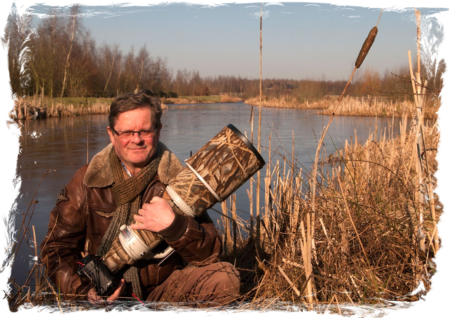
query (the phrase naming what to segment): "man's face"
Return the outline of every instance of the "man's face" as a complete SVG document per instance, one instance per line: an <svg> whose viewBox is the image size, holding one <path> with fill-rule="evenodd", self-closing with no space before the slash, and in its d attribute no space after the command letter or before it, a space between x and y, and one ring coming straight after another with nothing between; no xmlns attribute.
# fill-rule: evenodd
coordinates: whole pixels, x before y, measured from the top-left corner
<svg viewBox="0 0 449 318"><path fill-rule="evenodd" d="M160 134L161 125L157 131L149 136L143 137L136 133L127 138L125 137L119 136L109 127L107 128L111 142L114 146L117 155L131 172L136 168L141 169L146 165L157 150L157 144ZM137 109L125 112L119 114L114 127L112 127L116 132L127 131L155 130L157 129L152 124L152 111L148 108L139 108Z"/></svg>

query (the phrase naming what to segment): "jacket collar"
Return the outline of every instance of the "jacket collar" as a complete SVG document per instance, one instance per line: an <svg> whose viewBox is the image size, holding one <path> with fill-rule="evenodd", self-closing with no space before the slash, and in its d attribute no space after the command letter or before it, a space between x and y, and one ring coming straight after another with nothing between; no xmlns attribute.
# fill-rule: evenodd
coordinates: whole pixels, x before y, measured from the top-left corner
<svg viewBox="0 0 449 318"><path fill-rule="evenodd" d="M109 153L113 146L110 144L93 157L88 167L83 180L83 183L88 187L104 188L112 185L114 182L112 171L109 162ZM159 143L162 147L163 154L158 169L158 175L161 182L167 184L175 177L176 177L184 167L179 160L164 144L159 141Z"/></svg>

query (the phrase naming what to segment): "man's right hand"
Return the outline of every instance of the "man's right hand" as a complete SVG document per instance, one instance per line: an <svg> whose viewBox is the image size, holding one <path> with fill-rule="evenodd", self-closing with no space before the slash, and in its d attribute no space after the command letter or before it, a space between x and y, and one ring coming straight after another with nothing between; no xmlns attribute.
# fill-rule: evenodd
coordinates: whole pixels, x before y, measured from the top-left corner
<svg viewBox="0 0 449 318"><path fill-rule="evenodd" d="M112 295L111 295L105 300L104 300L99 296L98 295L94 287L88 291L88 301L93 305L101 305L105 303L103 302L107 302L107 304L111 304L116 300L119 298L119 297L123 292L125 288L125 282L123 278L122 278L119 284L119 285Z"/></svg>

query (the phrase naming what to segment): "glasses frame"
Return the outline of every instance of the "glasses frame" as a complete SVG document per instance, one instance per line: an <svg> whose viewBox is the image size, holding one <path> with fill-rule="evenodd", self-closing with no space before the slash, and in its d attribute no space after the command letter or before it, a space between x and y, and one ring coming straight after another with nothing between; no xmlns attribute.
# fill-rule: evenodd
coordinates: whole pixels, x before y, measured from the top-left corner
<svg viewBox="0 0 449 318"><path fill-rule="evenodd" d="M138 134L140 138L146 138L153 137L156 132L157 134L158 129L144 130L137 131L129 130L120 130L118 131L111 127L112 131L120 138L123 139L129 139L133 137L136 132ZM151 133L147 136L142 136L140 133L148 131ZM132 133L129 137L123 136L123 132L124 134L126 132L132 132Z"/></svg>

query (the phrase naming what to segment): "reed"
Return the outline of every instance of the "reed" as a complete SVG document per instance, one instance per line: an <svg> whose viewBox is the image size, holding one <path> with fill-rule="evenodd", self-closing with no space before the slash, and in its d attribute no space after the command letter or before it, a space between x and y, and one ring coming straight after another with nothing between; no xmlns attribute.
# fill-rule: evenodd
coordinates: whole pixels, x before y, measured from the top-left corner
<svg viewBox="0 0 449 318"><path fill-rule="evenodd" d="M163 104L188 104L211 103L232 103L242 101L239 97L230 96L230 95L225 94L223 95L197 96L181 96L177 98L162 98L161 100Z"/></svg>
<svg viewBox="0 0 449 318"><path fill-rule="evenodd" d="M285 108L310 109L317 109L328 108L330 105L330 100L324 99L313 101L308 101L301 103L295 98L282 97L278 98L265 96L261 99L256 97L245 100L245 104L256 105L260 105L264 107Z"/></svg>
<svg viewBox="0 0 449 318"><path fill-rule="evenodd" d="M238 97L226 95L220 95L220 103L233 103L242 101L242 99Z"/></svg>
<svg viewBox="0 0 449 318"><path fill-rule="evenodd" d="M415 195L419 173L414 169L417 158L414 154L416 137L414 131L407 132L404 127L395 139L386 139L386 131L378 141L372 133L364 144L360 144L356 139L321 162L322 168L314 210L317 221L314 226L316 255L312 255L311 245L307 242L312 190L308 187L313 177L311 173L306 175L292 162L285 162L290 167L284 175L278 164L271 168L271 192L265 195L274 203L265 213L261 238L261 254L252 259L248 257L237 258L236 265L250 279L242 280L242 290L249 291L240 299L240 307L248 309L276 309L279 302L301 304L305 308L317 310L324 304L340 304L349 300L354 304L379 303L390 300L418 301L420 295L409 295L421 281L427 292L430 288L430 280L435 270L434 258L436 251L434 233L442 208L436 193L433 207L435 211L434 217L429 202L423 202ZM433 176L437 166L435 156L439 140L438 128L434 125L422 127L429 151L427 155L431 183L434 189L437 182ZM255 246L252 239L238 243L236 255L242 255ZM416 228L420 221L420 211L422 211L422 233L425 237L424 244L420 247L422 238L417 235ZM407 119L404 115L401 126L405 127Z"/></svg>
<svg viewBox="0 0 449 318"><path fill-rule="evenodd" d="M76 104L63 102L63 99L53 99L18 98L14 102L14 113L10 113L10 118L15 120L34 119L38 119L52 117L71 117L90 114L107 114L109 111L111 101L108 99L96 99L85 104Z"/></svg>
<svg viewBox="0 0 449 318"><path fill-rule="evenodd" d="M414 103L407 100L399 101L390 101L380 100L376 97L370 97L372 96L358 98L347 96L343 98L338 110L334 104L320 113L330 115L334 113L335 115L354 116L399 117L406 116L409 118L413 118L416 112L416 107ZM437 110L439 109L439 105L435 105L429 104L425 109L424 114L424 118L429 119L437 119Z"/></svg>

